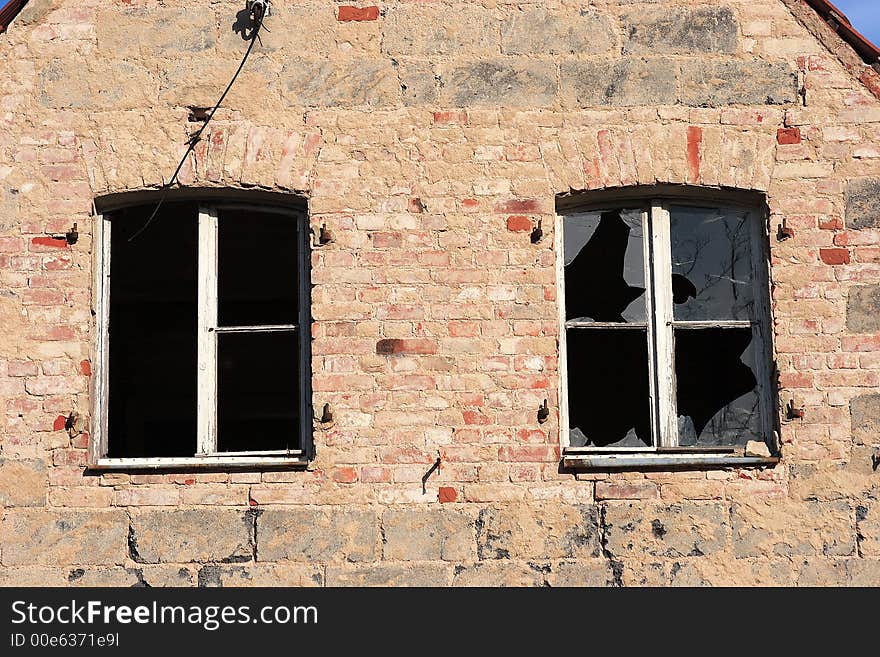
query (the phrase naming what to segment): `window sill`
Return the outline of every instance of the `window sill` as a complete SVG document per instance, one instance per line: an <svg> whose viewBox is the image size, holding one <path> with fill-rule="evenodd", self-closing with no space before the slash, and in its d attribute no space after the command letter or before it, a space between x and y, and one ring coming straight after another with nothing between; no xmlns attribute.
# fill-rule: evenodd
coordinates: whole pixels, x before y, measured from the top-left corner
<svg viewBox="0 0 880 657"><path fill-rule="evenodd" d="M780 461L780 457L748 456L729 453L668 453L589 453L564 453L563 465L568 468L583 470L661 469L697 469L751 467L772 467Z"/></svg>
<svg viewBox="0 0 880 657"><path fill-rule="evenodd" d="M160 458L101 458L87 467L91 471L145 471L168 470L224 470L243 469L258 470L281 469L304 469L309 463L305 457L298 455L288 456L235 456Z"/></svg>

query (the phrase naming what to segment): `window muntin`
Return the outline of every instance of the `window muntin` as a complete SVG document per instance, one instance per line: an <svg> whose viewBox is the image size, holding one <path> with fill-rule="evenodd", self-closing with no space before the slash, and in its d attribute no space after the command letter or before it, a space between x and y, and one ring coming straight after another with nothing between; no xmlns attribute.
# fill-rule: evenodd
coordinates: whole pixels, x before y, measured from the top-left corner
<svg viewBox="0 0 880 657"><path fill-rule="evenodd" d="M649 206L613 206L593 212L572 212L559 219L561 256L559 270L562 284L561 389L564 446L569 451L608 451L729 450L750 440L766 440L773 428L770 402L767 274L760 213L748 208L654 202Z"/></svg>
<svg viewBox="0 0 880 657"><path fill-rule="evenodd" d="M255 465L306 460L311 454L310 350L309 249L308 230L301 213L272 207L219 204L166 203L148 228L129 243L130 236L142 226L154 206L124 209L97 219L95 237L101 247L96 269L99 366L91 462L98 467L152 465Z"/></svg>

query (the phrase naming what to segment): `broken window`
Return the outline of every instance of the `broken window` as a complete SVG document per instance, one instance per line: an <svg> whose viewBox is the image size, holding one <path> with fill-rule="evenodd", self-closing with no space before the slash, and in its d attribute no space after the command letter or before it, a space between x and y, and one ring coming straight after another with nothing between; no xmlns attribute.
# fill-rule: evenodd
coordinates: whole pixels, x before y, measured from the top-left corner
<svg viewBox="0 0 880 657"><path fill-rule="evenodd" d="M256 464L308 459L311 438L310 391L308 383L310 334L308 270L309 244L303 216L296 212L259 206L168 203L151 219L154 205L120 209L97 219L96 244L100 246L95 283L96 312L99 319L96 425L93 429L92 461L96 466L135 465L146 460L157 467L180 465Z"/></svg>
<svg viewBox="0 0 880 657"><path fill-rule="evenodd" d="M769 379L770 366L768 282L761 214L749 208L671 204L655 201L649 206L612 207L595 211L567 213L559 222L563 298L562 381L563 414L568 427L564 441L567 450L727 452L752 440L766 441L773 429Z"/></svg>

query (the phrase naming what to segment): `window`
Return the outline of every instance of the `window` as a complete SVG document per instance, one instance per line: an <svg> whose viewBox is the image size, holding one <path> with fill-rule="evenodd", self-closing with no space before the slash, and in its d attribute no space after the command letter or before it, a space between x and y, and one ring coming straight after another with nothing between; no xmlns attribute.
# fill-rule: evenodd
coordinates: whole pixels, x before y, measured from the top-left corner
<svg viewBox="0 0 880 657"><path fill-rule="evenodd" d="M734 457L744 458L742 449L749 440L769 443L775 426L772 401L768 274L763 214L753 207L657 198L648 202L610 203L594 210L572 209L558 218L557 233L561 333L560 356L563 446L567 460L573 464L616 465L704 462L723 462Z"/></svg>
<svg viewBox="0 0 880 657"><path fill-rule="evenodd" d="M308 230L301 212L261 206L167 202L150 222L154 204L117 209L97 218L95 236L96 268L93 305L97 316L97 367L91 462L96 467L244 466L266 464L294 464L309 460L311 437Z"/></svg>

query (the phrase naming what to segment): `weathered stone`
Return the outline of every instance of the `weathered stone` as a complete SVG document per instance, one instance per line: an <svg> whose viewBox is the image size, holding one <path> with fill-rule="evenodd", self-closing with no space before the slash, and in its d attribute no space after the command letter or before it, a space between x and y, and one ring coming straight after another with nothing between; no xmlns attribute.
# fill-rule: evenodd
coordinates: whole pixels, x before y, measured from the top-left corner
<svg viewBox="0 0 880 657"><path fill-rule="evenodd" d="M192 587L197 585L197 574L193 566L182 567L178 565L172 565L158 564L160 565L139 564L138 568L145 582L151 587Z"/></svg>
<svg viewBox="0 0 880 657"><path fill-rule="evenodd" d="M451 566L443 564L395 564L379 563L365 566L327 566L326 585L331 587L350 586L375 587L429 587L448 586Z"/></svg>
<svg viewBox="0 0 880 657"><path fill-rule="evenodd" d="M409 62L398 65L398 73L404 105L420 105L437 103L438 94L438 82L432 65L427 63Z"/></svg>
<svg viewBox="0 0 880 657"><path fill-rule="evenodd" d="M643 104L674 104L676 100L676 75L679 65L671 60L660 58L627 58L618 60L592 61L566 61L561 64L560 75L560 91L563 104L571 107L628 106Z"/></svg>
<svg viewBox="0 0 880 657"><path fill-rule="evenodd" d="M513 54L543 55L550 54L597 54L607 52L616 45L615 29L608 17L597 13L583 10L558 12L540 8L532 8L513 12L504 19L501 30L502 52Z"/></svg>
<svg viewBox="0 0 880 657"><path fill-rule="evenodd" d="M197 53L213 48L216 41L216 26L214 13L193 8L182 8L166 9L154 8L136 8L112 9L100 12L96 21L98 50L104 56L128 56L140 53L153 57L165 56L169 53Z"/></svg>
<svg viewBox="0 0 880 657"><path fill-rule="evenodd" d="M876 587L880 586L880 559L872 558L853 558L846 560L848 579L847 584L852 586L865 587Z"/></svg>
<svg viewBox="0 0 880 657"><path fill-rule="evenodd" d="M336 508L317 510L318 509L271 509L264 511L257 521L257 534L258 538L257 557L259 561L273 561L282 560L315 562L336 561L370 561L376 559L379 534L377 518L373 511Z"/></svg>
<svg viewBox="0 0 880 657"><path fill-rule="evenodd" d="M22 9L18 15L14 20L15 24L19 26L31 25L40 21L53 7L56 3L56 0L29 0Z"/></svg>
<svg viewBox="0 0 880 657"><path fill-rule="evenodd" d="M868 228L880 228L880 178L862 178L849 180L847 184L845 220L848 228L856 230Z"/></svg>
<svg viewBox="0 0 880 657"><path fill-rule="evenodd" d="M766 502L756 502L752 504L734 504L732 511L733 547L736 558L772 555L788 557L821 555L828 556L845 556L855 553L855 529L852 518L852 510L848 502L843 500L824 502L807 501L794 503L779 499Z"/></svg>
<svg viewBox="0 0 880 657"><path fill-rule="evenodd" d="M78 62L64 61L60 59L53 59L44 65L39 72L38 87L39 101L44 107L81 109L91 107L93 103L87 73L88 67L85 61Z"/></svg>
<svg viewBox="0 0 880 657"><path fill-rule="evenodd" d="M320 566L309 564L248 564L244 565L210 564L201 567L198 573L198 587L252 587L267 586L310 587L321 586L323 582L323 570Z"/></svg>
<svg viewBox="0 0 880 657"><path fill-rule="evenodd" d="M511 587L544 586L546 572L549 571L549 565L505 561L480 562L455 566L453 578L453 586L468 587Z"/></svg>
<svg viewBox="0 0 880 657"><path fill-rule="evenodd" d="M420 4L415 6L398 5L387 9L382 31L382 48L384 52L396 55L422 55L484 53L495 53L498 48L498 28L494 15L481 7L470 5L458 5L453 8L443 5L435 7Z"/></svg>
<svg viewBox="0 0 880 657"><path fill-rule="evenodd" d="M32 564L57 566L87 564L95 565L108 564L122 564L127 556L128 515L121 511L71 511L57 512L29 509L7 510L0 524L0 554L4 565Z"/></svg>
<svg viewBox="0 0 880 657"><path fill-rule="evenodd" d="M745 449L745 455L748 456L762 457L767 458L771 455L768 447L766 443L762 441L749 440L746 444Z"/></svg>
<svg viewBox="0 0 880 657"><path fill-rule="evenodd" d="M850 332L859 333L873 333L880 332L880 285L872 285L868 286L855 286L851 288L847 300L847 328Z"/></svg>
<svg viewBox="0 0 880 657"><path fill-rule="evenodd" d="M644 558L645 554L657 557L700 557L722 551L726 548L728 522L726 509L719 503L682 502L668 505L633 503L606 503L604 514L606 549L615 558Z"/></svg>
<svg viewBox="0 0 880 657"><path fill-rule="evenodd" d="M211 561L230 562L247 561L253 559L253 514L238 510L205 508L189 510L166 510L142 511L132 517L129 545L132 558L140 563L179 563L192 561L201 562Z"/></svg>
<svg viewBox="0 0 880 657"><path fill-rule="evenodd" d="M454 106L499 105L514 107L531 106L543 107L551 105L555 101L556 87L556 67L551 63L529 59L494 59L445 67L441 68L441 99L444 104Z"/></svg>
<svg viewBox="0 0 880 657"><path fill-rule="evenodd" d="M856 522L858 533L858 539L859 551L862 556L880 557L880 501L873 499L865 500L856 507Z"/></svg>
<svg viewBox="0 0 880 657"><path fill-rule="evenodd" d="M391 561L430 561L435 560L466 561L476 558L476 548L473 517L460 511L432 510L399 510L389 509L384 514L382 522L384 550L384 559Z"/></svg>
<svg viewBox="0 0 880 657"><path fill-rule="evenodd" d="M587 505L558 505L550 504L543 506L519 504L512 504L501 508L487 508L481 511L477 523L477 538L479 559L503 559L574 558L597 557L600 553L597 512L596 507Z"/></svg>
<svg viewBox="0 0 880 657"><path fill-rule="evenodd" d="M820 463L793 463L789 469L790 475L789 484L792 495L801 499L820 500L830 500L864 496L875 486L880 486L873 468L873 447L857 444L852 447L848 460L844 462Z"/></svg>
<svg viewBox="0 0 880 657"><path fill-rule="evenodd" d="M565 561L554 564L549 577L549 583L556 587L599 587L612 586L615 582L615 576L610 562L606 559L595 559L591 560Z"/></svg>
<svg viewBox="0 0 880 657"><path fill-rule="evenodd" d="M838 560L815 558L803 561L797 579L797 586L812 587L823 586L843 586L847 584L849 579L845 560Z"/></svg>
<svg viewBox="0 0 880 657"><path fill-rule="evenodd" d="M668 586L793 586L795 581L791 562L784 559L770 560L765 558L732 560L728 554L721 553L702 559L683 559L674 561L669 565Z"/></svg>
<svg viewBox="0 0 880 657"><path fill-rule="evenodd" d="M363 105L376 106L396 104L400 97L398 77L390 62L383 60L362 59L337 61L319 60L298 60L285 64L281 73L281 81L284 94L284 102L289 106L358 106Z"/></svg>
<svg viewBox="0 0 880 657"><path fill-rule="evenodd" d="M41 460L20 460L0 459L0 507L45 506L48 477L45 463Z"/></svg>
<svg viewBox="0 0 880 657"><path fill-rule="evenodd" d="M63 587L69 585L64 570L59 568L51 568L35 567L18 565L18 566L0 568L0 587Z"/></svg>
<svg viewBox="0 0 880 657"><path fill-rule="evenodd" d="M143 571L139 568L119 568L72 568L67 572L66 585L73 587L144 587L148 585L143 577Z"/></svg>
<svg viewBox="0 0 880 657"><path fill-rule="evenodd" d="M162 76L158 86L161 100L171 105L211 107L217 102L218 89L222 91L237 69L239 62L231 59L204 61L192 61L180 59L168 62L163 68ZM227 109L245 109L252 110L256 107L278 102L277 93L269 93L269 81L277 78L277 73L264 60L256 60L240 73L239 77L224 100L223 107Z"/></svg>
<svg viewBox="0 0 880 657"><path fill-rule="evenodd" d="M695 59L682 62L680 82L680 102L687 105L704 106L714 106L734 104L768 105L791 103L797 100L797 77L787 64L779 62L768 62L756 59L746 60L733 59L713 61Z"/></svg>
<svg viewBox="0 0 880 657"><path fill-rule="evenodd" d="M623 52L644 53L691 54L696 53L735 53L737 48L738 23L729 7L698 7L694 8L667 8L646 11L642 8L624 14L622 20L627 38Z"/></svg>
<svg viewBox="0 0 880 657"><path fill-rule="evenodd" d="M880 394L866 394L852 399L850 405L851 429L854 442L863 445L873 445L880 441Z"/></svg>

